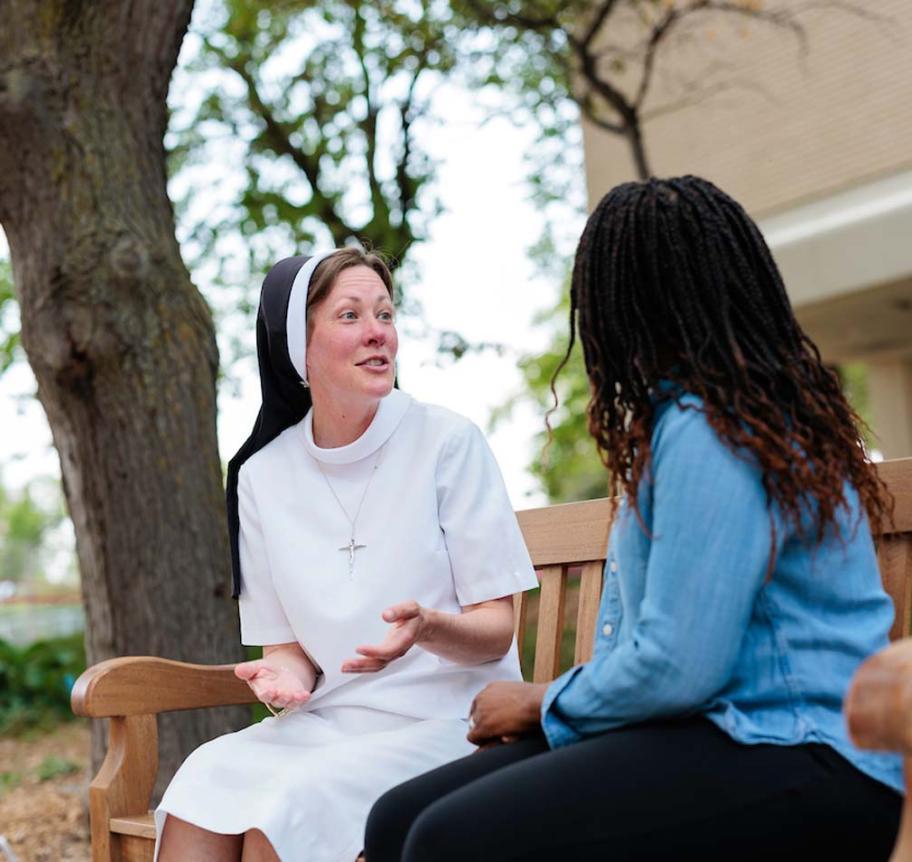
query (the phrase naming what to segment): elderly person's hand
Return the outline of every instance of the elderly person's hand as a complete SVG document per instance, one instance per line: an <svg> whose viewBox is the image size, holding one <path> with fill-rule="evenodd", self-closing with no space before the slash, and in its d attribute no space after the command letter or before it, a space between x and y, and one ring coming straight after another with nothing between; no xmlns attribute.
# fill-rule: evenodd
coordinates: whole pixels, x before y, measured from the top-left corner
<svg viewBox="0 0 912 862"><path fill-rule="evenodd" d="M851 739L861 748L898 751L907 756L912 755L912 639L904 639L893 644L867 659L855 673L845 700L845 712Z"/></svg>
<svg viewBox="0 0 912 862"><path fill-rule="evenodd" d="M415 601L408 601L393 606L383 611L382 618L391 625L386 638L378 645L361 645L354 650L363 658L353 658L344 662L341 669L345 673L356 673L375 672L383 669L391 662L405 655L419 640L427 624L429 612Z"/></svg>
<svg viewBox="0 0 912 862"><path fill-rule="evenodd" d="M476 697L470 710L468 740L479 745L495 742L510 742L540 728L540 709L548 684L505 681L488 684Z"/></svg>

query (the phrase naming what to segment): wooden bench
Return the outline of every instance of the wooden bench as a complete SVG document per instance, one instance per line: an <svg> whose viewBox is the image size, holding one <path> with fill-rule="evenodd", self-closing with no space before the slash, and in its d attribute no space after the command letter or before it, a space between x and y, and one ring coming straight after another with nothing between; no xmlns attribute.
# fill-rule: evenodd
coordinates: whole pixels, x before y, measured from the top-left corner
<svg viewBox="0 0 912 862"><path fill-rule="evenodd" d="M72 708L77 715L109 719L109 746L103 765L90 785L89 794L93 862L147 862L152 859L155 831L148 808L158 769L156 715L165 711L250 703L254 701L248 686L234 677L231 665L201 666L148 657L129 657L107 660L84 671L72 692ZM552 680L565 666L590 659L595 631L609 527L610 503L605 499L522 511L517 515L542 586L537 596L526 593L516 599L516 630L521 649L534 633L535 645L531 676L535 681ZM878 469L896 499L895 525L887 525L879 549L880 573L897 609L890 639L908 635L912 601L912 458L882 463ZM567 646L563 663L561 645L572 635L572 662Z"/></svg>

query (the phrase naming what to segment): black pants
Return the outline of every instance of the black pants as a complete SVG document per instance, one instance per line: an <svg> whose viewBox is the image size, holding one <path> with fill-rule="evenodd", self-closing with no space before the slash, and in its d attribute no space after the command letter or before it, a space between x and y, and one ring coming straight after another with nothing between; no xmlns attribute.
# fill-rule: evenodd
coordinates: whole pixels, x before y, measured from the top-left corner
<svg viewBox="0 0 912 862"><path fill-rule="evenodd" d="M704 718L623 728L551 752L541 736L481 751L396 787L378 800L368 819L365 848L367 862L499 862L503 860L610 860L616 862L667 860L801 862L848 860L871 862L888 859L899 827L901 795L861 773L828 746L813 744L792 747L738 744Z"/></svg>

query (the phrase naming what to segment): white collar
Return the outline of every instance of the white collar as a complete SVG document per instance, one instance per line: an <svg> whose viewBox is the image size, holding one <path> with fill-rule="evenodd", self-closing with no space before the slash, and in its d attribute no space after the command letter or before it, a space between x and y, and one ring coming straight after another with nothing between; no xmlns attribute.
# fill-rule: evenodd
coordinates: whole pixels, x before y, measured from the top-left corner
<svg viewBox="0 0 912 862"><path fill-rule="evenodd" d="M374 453L391 437L409 408L413 398L400 390L394 389L381 400L370 424L363 434L351 443L340 447L330 448L320 448L313 440L313 408L308 411L301 425L303 430L302 439L309 454L317 460L329 464L349 464L363 459Z"/></svg>

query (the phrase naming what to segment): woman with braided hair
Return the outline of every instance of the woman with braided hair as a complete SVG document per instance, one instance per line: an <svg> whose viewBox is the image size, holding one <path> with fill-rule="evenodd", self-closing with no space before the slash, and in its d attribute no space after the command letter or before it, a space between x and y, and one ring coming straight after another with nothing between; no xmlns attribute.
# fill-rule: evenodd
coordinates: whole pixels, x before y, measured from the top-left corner
<svg viewBox="0 0 912 862"><path fill-rule="evenodd" d="M857 416L794 316L779 272L757 227L738 204L709 182L690 176L623 184L610 191L590 216L577 250L571 289L571 351L578 333L592 390L588 423L619 501L611 534L593 658L546 685L512 682L491 683L473 701L469 738L486 749L405 783L380 797L367 823L366 852L369 862L480 859L732 860L887 859L897 831L902 787L898 757L855 750L847 738L840 709L851 675L863 659L885 645L894 611L880 581L872 537L892 506L864 453Z"/></svg>

